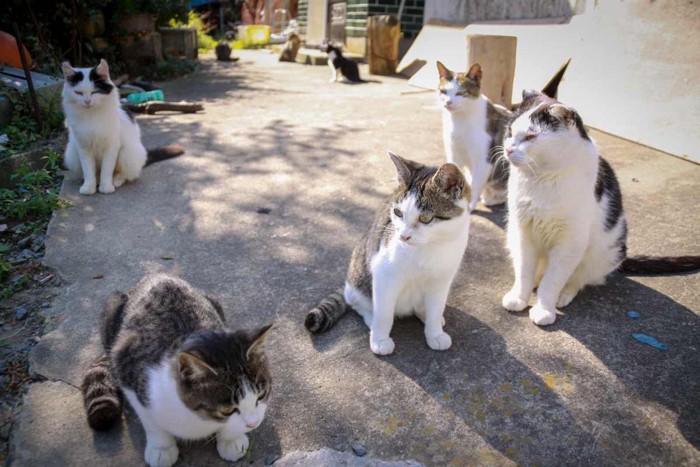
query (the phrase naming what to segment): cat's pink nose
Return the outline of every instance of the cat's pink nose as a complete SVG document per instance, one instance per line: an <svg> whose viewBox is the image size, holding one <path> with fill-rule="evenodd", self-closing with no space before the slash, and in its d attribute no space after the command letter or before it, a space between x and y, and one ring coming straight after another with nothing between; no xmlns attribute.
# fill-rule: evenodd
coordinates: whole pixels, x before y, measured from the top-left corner
<svg viewBox="0 0 700 467"><path fill-rule="evenodd" d="M514 147L512 146L510 146L505 148L506 154L508 156L512 155L513 151L514 151Z"/></svg>
<svg viewBox="0 0 700 467"><path fill-rule="evenodd" d="M409 241L411 238L411 236L407 235L400 235L400 239L405 242Z"/></svg>

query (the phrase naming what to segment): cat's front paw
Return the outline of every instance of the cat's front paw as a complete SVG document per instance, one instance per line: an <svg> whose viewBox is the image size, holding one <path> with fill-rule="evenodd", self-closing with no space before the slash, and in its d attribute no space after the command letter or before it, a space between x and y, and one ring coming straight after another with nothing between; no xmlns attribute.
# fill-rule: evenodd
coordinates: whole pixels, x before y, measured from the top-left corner
<svg viewBox="0 0 700 467"><path fill-rule="evenodd" d="M378 355L388 355L393 353L395 346L394 342L391 338L381 339L375 340L370 337L370 345L372 352Z"/></svg>
<svg viewBox="0 0 700 467"><path fill-rule="evenodd" d="M537 304L530 309L529 314L530 319L536 324L540 326L544 326L549 325L554 323L556 319L556 310L548 310L543 307L539 304Z"/></svg>
<svg viewBox="0 0 700 467"><path fill-rule="evenodd" d="M80 188L79 190L80 194L85 195L91 195L95 194L96 190L96 188L95 184L84 183Z"/></svg>
<svg viewBox="0 0 700 467"><path fill-rule="evenodd" d="M452 344L451 337L446 333L443 332L434 336L426 336L427 343L431 349L436 350L446 350L450 348Z"/></svg>
<svg viewBox="0 0 700 467"><path fill-rule="evenodd" d="M512 290L505 294L502 300L502 305L506 310L519 312L525 309L528 305L527 301L520 298L520 294L516 290Z"/></svg>
<svg viewBox="0 0 700 467"><path fill-rule="evenodd" d="M249 444L248 436L242 435L232 439L224 438L220 436L217 440L217 450L221 458L228 461L236 461L242 458L246 454Z"/></svg>
<svg viewBox="0 0 700 467"><path fill-rule="evenodd" d="M115 190L115 186L111 184L106 184L102 183L99 187L99 191L104 194L109 194L114 192Z"/></svg>
<svg viewBox="0 0 700 467"><path fill-rule="evenodd" d="M174 444L167 446L159 446L157 447L150 444L147 444L145 452L145 462L151 467L169 467L176 463L179 455L178 445Z"/></svg>

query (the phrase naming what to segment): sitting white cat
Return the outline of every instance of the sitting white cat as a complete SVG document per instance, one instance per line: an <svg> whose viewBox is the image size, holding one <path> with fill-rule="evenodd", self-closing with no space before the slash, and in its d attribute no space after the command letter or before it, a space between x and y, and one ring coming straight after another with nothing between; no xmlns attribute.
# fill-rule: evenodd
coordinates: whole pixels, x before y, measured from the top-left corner
<svg viewBox="0 0 700 467"><path fill-rule="evenodd" d="M62 64L65 80L62 96L69 138L64 157L64 165L77 177L82 176L84 181L79 192L84 195L93 195L98 187L97 178L99 173L99 192L104 193L111 193L125 182L138 179L144 166L162 160L178 156L184 153L183 149L177 146L167 146L148 151L143 146L139 127L132 116L121 107L116 87L109 77L108 63L103 58L97 67L89 68L73 68L67 61Z"/></svg>

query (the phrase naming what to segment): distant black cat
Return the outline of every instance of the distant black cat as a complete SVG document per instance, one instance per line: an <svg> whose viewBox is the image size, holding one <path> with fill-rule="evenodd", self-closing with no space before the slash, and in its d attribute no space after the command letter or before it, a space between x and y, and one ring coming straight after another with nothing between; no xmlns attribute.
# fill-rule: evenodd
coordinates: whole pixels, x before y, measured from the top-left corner
<svg viewBox="0 0 700 467"><path fill-rule="evenodd" d="M328 64L331 69L331 78L328 80L332 83L337 80L337 70L339 69L344 77L348 80L354 82L366 82L362 78L361 80L357 63L344 57L341 52L340 48L336 47L331 43L329 43L322 49L328 54L329 58Z"/></svg>

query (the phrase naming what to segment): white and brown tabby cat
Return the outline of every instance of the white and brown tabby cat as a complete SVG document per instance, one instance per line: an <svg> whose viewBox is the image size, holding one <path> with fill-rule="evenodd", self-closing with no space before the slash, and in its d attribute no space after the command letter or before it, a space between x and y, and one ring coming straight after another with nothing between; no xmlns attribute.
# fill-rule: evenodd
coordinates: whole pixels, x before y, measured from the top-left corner
<svg viewBox="0 0 700 467"><path fill-rule="evenodd" d="M398 174L398 188L378 212L374 220L352 253L344 289L330 295L307 314L305 325L308 330L315 333L327 330L349 309L356 310L370 329L370 349L377 355L387 355L394 351L394 343L390 336L394 318L414 315L423 321L426 341L429 347L435 350L446 350L452 345L451 337L443 331L444 321L443 316L449 291L468 243L469 225L468 201L470 189L460 169L450 162L437 167L426 166L389 153Z"/></svg>
<svg viewBox="0 0 700 467"><path fill-rule="evenodd" d="M249 442L246 433L258 427L263 421L271 388L271 383L263 345L269 325L253 331L233 330L227 327L221 305L216 300L177 277L159 274L143 278L128 295L117 292L110 297L103 312L101 335L105 354L94 362L85 375L82 387L88 422L94 430L108 430L121 416L124 395L138 415L146 434L145 462L150 466L172 466L177 460L179 451L175 439L196 440L215 435L218 453L225 460L236 461L246 454Z"/></svg>
<svg viewBox="0 0 700 467"><path fill-rule="evenodd" d="M439 96L443 109L443 139L447 161L454 163L464 170L472 189L469 210L474 210L480 198L486 206L498 205L506 201L508 173L508 165L502 161L502 144L507 126L512 116L511 109L492 103L488 97L481 92L482 70L480 64L475 64L465 73L451 71L438 60L437 65L440 78L438 88ZM568 60L551 79L543 89L545 95L556 98L558 87L569 64Z"/></svg>

